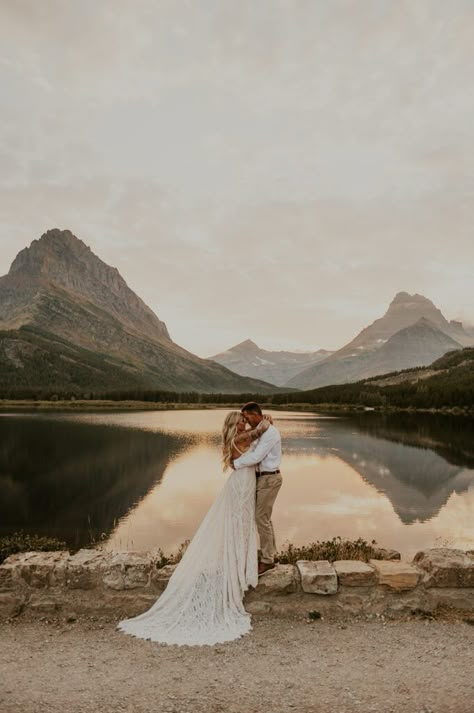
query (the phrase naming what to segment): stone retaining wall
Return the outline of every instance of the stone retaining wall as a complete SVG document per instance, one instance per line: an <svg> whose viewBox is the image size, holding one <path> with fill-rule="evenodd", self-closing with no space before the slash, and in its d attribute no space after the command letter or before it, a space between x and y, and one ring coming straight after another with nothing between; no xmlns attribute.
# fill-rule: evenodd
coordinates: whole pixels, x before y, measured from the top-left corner
<svg viewBox="0 0 474 713"><path fill-rule="evenodd" d="M410 563L397 560L371 560L368 564L358 561L300 561L295 565L278 565L261 578L257 587L246 594L245 605L248 612L277 614L318 612L322 614L369 614L394 616L418 610L432 613L440 604L474 613L474 552L440 548L419 552ZM112 552L90 549L83 549L73 555L66 551L52 552L28 552L10 556L0 567L0 617L17 616L25 611L54 615L107 614L121 618L135 615L149 608L164 589L175 566L160 567L158 553Z"/></svg>

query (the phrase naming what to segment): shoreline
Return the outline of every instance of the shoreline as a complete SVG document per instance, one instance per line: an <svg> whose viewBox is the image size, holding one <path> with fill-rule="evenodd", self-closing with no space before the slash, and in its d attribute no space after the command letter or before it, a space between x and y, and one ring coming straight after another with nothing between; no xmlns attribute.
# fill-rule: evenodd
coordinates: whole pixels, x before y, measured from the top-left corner
<svg viewBox="0 0 474 713"><path fill-rule="evenodd" d="M17 400L9 399L0 399L0 412L12 410L55 411L101 411L105 410L128 411L135 410L140 411L147 410L151 411L237 409L241 408L242 402L212 403L161 402L125 400L95 400L73 399L52 401L46 400L21 399ZM288 411L310 413L378 413L388 414L395 413L451 415L473 417L474 413L473 408L461 407L449 407L422 409L413 407L367 407L362 405L346 404L333 404L323 403L319 404L305 403L276 404L262 400L261 404L264 409L278 411Z"/></svg>
<svg viewBox="0 0 474 713"><path fill-rule="evenodd" d="M317 560L304 554L294 563L278 564L253 586L245 590L244 604L248 612L254 614L266 613L276 616L316 611L325 616L379 614L395 619L419 609L433 617L440 610L460 610L470 617L474 616L474 551L449 548L433 548L418 551L411 560L400 560L398 552L375 550L362 559L348 559L350 552L331 553L322 551ZM161 550L133 551L82 548L73 555L67 550L18 552L7 557L0 566L2 597L0 601L0 618L39 613L60 614L72 609L81 615L99 612L110 615L125 613L129 616L136 615L165 590L178 564L163 558Z"/></svg>

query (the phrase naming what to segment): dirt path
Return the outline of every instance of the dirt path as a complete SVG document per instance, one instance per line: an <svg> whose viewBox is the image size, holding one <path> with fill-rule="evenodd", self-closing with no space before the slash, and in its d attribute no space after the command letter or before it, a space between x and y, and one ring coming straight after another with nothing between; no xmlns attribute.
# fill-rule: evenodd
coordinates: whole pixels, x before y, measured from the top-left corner
<svg viewBox="0 0 474 713"><path fill-rule="evenodd" d="M332 622L254 617L254 631L238 641L215 647L168 647L134 638L116 631L114 621L28 621L20 618L0 625L0 712L5 713L132 713L257 713L281 713L294 710L302 713L474 713L474 627L462 621L409 620L396 622L368 621Z"/></svg>

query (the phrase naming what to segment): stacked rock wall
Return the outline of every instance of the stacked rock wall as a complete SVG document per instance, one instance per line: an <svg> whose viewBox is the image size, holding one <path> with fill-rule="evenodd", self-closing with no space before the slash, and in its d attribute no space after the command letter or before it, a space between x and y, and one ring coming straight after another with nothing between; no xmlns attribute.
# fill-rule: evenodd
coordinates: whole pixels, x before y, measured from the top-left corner
<svg viewBox="0 0 474 713"><path fill-rule="evenodd" d="M474 552L441 548L419 552L411 563L395 560L371 560L368 564L357 560L325 561L300 561L293 565L278 565L259 579L258 587L246 593L245 606L249 612L281 614L316 611L322 613L398 615L417 610L431 612L441 605L474 612ZM164 589L176 565L160 566L160 554L153 552L109 552L98 549L83 549L73 555L68 552L28 552L10 556L0 567L0 617L16 616L25 611L60 615L98 613L123 617L135 615L149 608Z"/></svg>

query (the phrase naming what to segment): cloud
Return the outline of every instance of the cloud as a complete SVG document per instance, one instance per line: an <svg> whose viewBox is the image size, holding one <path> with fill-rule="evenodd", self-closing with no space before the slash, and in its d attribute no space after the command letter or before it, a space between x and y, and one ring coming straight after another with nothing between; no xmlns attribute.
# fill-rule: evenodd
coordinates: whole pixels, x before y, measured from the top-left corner
<svg viewBox="0 0 474 713"><path fill-rule="evenodd" d="M0 78L4 100L0 128L0 263L5 273L17 252L49 227L68 227L106 261L118 267L133 289L166 321L174 338L192 351L208 356L249 336L269 348L338 348L384 311L397 290L426 293L450 317L474 318L474 296L471 283L474 170L474 94L471 83L474 67L474 50L470 35L474 13L471 2L350 2L219 2L86 1L80 4L18 0L2 4L0 28Z"/></svg>

